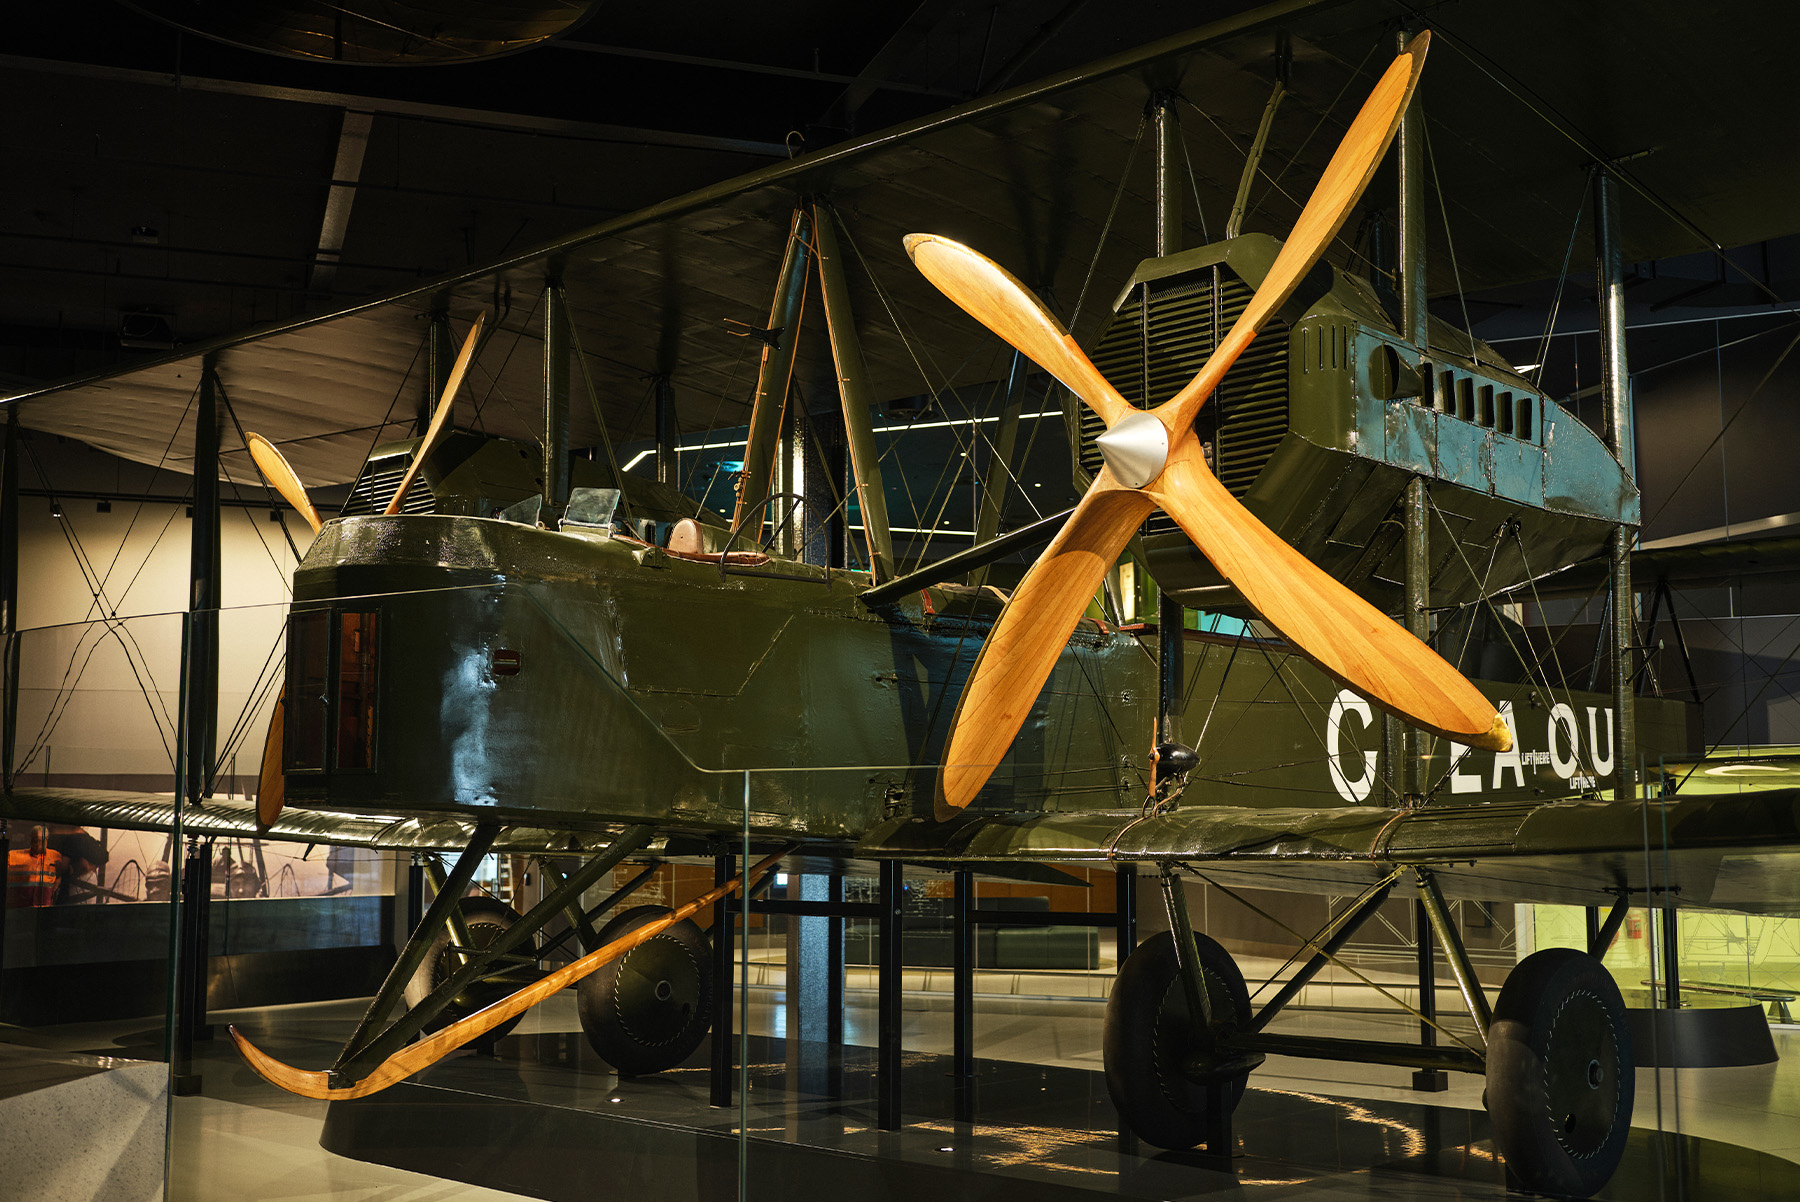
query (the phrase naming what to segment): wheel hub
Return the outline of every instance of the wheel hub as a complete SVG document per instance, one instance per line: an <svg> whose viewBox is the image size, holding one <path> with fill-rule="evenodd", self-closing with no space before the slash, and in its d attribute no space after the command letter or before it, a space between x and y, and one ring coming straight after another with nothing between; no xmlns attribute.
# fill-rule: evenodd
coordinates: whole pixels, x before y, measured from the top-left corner
<svg viewBox="0 0 1800 1202"><path fill-rule="evenodd" d="M621 1023L639 1042L652 1046L668 1043L680 1037L687 1028L698 1003L701 989L698 970L684 948L674 940L660 937L651 940L631 952L620 968L614 1004Z"/></svg>
<svg viewBox="0 0 1800 1202"><path fill-rule="evenodd" d="M1617 1042L1610 1018L1600 999L1587 992L1576 992L1564 1002L1550 1031L1544 1066L1545 1098L1557 1125L1557 1139L1572 1157L1592 1156L1608 1141L1616 1112L1616 1074Z"/></svg>

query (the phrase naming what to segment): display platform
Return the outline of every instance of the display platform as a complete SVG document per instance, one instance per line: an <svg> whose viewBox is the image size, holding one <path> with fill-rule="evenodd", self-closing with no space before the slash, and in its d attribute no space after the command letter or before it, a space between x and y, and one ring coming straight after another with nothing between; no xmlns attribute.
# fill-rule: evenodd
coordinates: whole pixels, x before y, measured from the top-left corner
<svg viewBox="0 0 1800 1202"><path fill-rule="evenodd" d="M0 1197L11 1199L56 1199L60 1202L158 1202L163 1196L168 1095L168 1067L161 1063L56 1051L0 1042Z"/></svg>
<svg viewBox="0 0 1800 1202"><path fill-rule="evenodd" d="M712 1109L705 1049L680 1070L622 1081L591 1053L579 1033L511 1037L493 1057L465 1054L374 1097L331 1104L320 1144L341 1155L560 1202L606 1197L639 1202L723 1202L737 1198L740 1170L751 1184L747 1196L971 1202L1029 1190L1034 1202L1099 1198L1166 1199L1216 1194L1292 1199L1489 1199L1509 1196L1483 1113L1425 1104L1364 1101L1273 1089L1250 1088L1234 1117L1241 1156L1224 1172L1197 1154L1164 1152L1121 1137L1099 1072L998 1061L977 1061L972 1122L960 1122L948 1057L909 1052L903 1068L904 1129L876 1131L873 1048L849 1047L837 1066L824 1046L752 1036L747 1142L739 1146L739 1108ZM1623 1166L1599 1198L1800 1198L1800 1164L1718 1141L1635 1129Z"/></svg>

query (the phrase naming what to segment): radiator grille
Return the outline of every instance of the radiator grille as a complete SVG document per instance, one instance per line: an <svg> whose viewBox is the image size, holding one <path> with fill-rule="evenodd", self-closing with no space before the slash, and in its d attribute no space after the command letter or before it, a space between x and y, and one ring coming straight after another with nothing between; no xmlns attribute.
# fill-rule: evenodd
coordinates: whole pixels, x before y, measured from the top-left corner
<svg viewBox="0 0 1800 1202"><path fill-rule="evenodd" d="M341 516L359 516L383 513L399 485L411 460L410 453L369 459L355 483L341 511ZM436 498L422 474L412 483L400 512L407 514L429 514L435 512Z"/></svg>
<svg viewBox="0 0 1800 1202"><path fill-rule="evenodd" d="M1117 311L1093 355L1094 363L1126 399L1143 409L1165 401L1190 381L1251 299L1252 289L1230 272L1212 269L1151 291L1148 337L1143 324L1144 288L1135 289ZM1248 491L1289 427L1288 382L1288 325L1272 318L1230 371L1195 423L1203 438L1215 438L1215 467L1223 484L1237 497ZM1089 473L1097 473L1102 461L1094 440L1104 427L1098 418L1083 408L1080 463ZM1159 511L1145 525L1146 534L1174 531L1174 523ZM1214 304L1215 286L1221 302Z"/></svg>

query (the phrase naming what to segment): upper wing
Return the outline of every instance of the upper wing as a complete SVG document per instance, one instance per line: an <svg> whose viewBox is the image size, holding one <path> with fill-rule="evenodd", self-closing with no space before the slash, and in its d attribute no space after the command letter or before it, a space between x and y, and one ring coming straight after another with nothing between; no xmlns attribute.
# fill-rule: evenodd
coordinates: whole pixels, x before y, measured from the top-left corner
<svg viewBox="0 0 1800 1202"><path fill-rule="evenodd" d="M1370 50L1392 38L1387 14L1250 10L1176 37L663 200L532 249L385 295L195 343L160 361L11 396L29 427L76 438L128 458L181 468L190 441L182 427L201 355L212 354L239 422L273 439L308 484L350 480L371 443L409 434L421 380L408 378L429 314L446 310L458 325L491 308L501 338L518 352L479 359L470 392L490 433L535 437L536 353L547 280L561 280L606 423L615 438L650 437L645 377L671 375L681 430L739 423L747 404L746 341L725 331L724 319L762 324L794 201L805 195L828 197L847 218L859 312L865 315L871 392L885 398L925 392L919 364L990 363L991 347L965 319L944 313L904 265L899 239L910 229L939 229L1019 268L1029 286L1054 293L1065 316L1078 294L1090 297L1074 335L1086 342L1108 310L1103 298L1153 246L1141 173L1128 171L1151 89L1178 92L1194 171L1182 173L1191 244L1216 227L1235 197L1244 136L1268 95L1272 23L1279 21L1307 69L1290 80L1269 154L1287 179L1315 178L1350 113L1334 103L1372 78ZM1435 124L1456 134L1439 142L1448 225L1458 232L1457 280L1446 256L1433 258L1433 293L1556 275L1567 233L1563 196L1579 189L1588 166L1656 144L1655 158L1619 170L1655 172L1655 185L1730 246L1755 241L1787 218L1798 161L1702 105L1633 104L1635 87L1655 101L1656 72L1611 81L1603 120L1593 118L1583 65L1623 44L1639 59L1668 41L1648 17L1628 31L1559 14L1559 37L1546 40L1502 7L1457 14L1444 51L1484 61L1530 62L1531 97L1581 127L1615 130L1616 145L1592 145L1536 119L1507 80L1470 68L1426 96ZM1693 249L1695 231L1675 223L1635 224L1634 255ZM1246 229L1289 229L1299 204L1276 187L1260 189ZM796 378L816 395L835 385L828 353L805 349ZM594 445L600 434L576 380L573 444ZM1493 162L1531 162L1532 172L1494 172ZM238 449L226 461L245 480L251 471ZM1105 220L1122 183L1133 196ZM1754 84L1779 97L1780 80ZM1746 78L1729 95L1742 106Z"/></svg>

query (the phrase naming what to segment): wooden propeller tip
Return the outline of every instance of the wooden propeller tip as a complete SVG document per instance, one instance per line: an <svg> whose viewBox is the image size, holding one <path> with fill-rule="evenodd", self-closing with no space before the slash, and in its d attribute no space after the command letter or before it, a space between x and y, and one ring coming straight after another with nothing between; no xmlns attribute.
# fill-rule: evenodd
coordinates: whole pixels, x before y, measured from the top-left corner
<svg viewBox="0 0 1800 1202"><path fill-rule="evenodd" d="M1512 750L1513 740L1511 729L1500 714L1496 713L1489 731L1482 735L1469 741L1469 745L1478 749L1500 753Z"/></svg>
<svg viewBox="0 0 1800 1202"><path fill-rule="evenodd" d="M928 243L942 240L938 235L914 232L903 236L903 245L909 257L916 258L919 248Z"/></svg>

